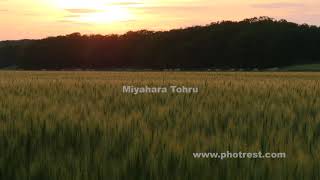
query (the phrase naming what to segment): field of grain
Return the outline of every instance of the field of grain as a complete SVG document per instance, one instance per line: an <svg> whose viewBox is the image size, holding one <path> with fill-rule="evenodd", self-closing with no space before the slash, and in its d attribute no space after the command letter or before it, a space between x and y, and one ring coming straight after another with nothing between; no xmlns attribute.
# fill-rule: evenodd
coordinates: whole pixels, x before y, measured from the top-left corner
<svg viewBox="0 0 320 180"><path fill-rule="evenodd" d="M0 180L30 179L49 180L143 179L218 179L255 179L320 179L320 73L260 73L160 72L25 72L3 71L0 75ZM192 152L226 152L224 151L239 152L287 152L287 159L194 159ZM199 94L123 94L122 85L150 86L185 85L199 88Z"/></svg>

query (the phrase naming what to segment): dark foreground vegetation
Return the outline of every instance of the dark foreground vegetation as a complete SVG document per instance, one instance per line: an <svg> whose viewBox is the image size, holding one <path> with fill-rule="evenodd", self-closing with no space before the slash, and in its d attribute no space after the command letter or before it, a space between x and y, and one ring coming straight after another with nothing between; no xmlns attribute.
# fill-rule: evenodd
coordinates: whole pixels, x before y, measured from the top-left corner
<svg viewBox="0 0 320 180"><path fill-rule="evenodd" d="M0 42L0 67L15 66L24 69L71 69L75 68L96 69L106 69L110 68L157 69L177 68L186 69L217 68L221 69L238 68L263 68L282 67L287 65L317 63L320 59L320 28L315 26L310 26L305 24L300 25L282 20L276 20L266 17L246 19L239 22L223 21L204 26L199 26L162 32L156 32L143 30L135 32L129 32L123 35L83 35L76 33L64 36L52 37L40 40L9 42Z"/></svg>

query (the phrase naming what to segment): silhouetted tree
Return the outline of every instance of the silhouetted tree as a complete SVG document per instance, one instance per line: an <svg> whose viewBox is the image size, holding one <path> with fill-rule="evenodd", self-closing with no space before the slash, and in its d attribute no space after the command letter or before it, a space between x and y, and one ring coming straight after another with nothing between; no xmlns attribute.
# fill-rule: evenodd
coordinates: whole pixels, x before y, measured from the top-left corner
<svg viewBox="0 0 320 180"><path fill-rule="evenodd" d="M238 22L226 21L218 22L203 26L198 26L161 32L157 32L144 30L133 32L131 31L123 35L83 35L76 33L64 36L52 37L40 40L35 40L23 46L16 45L6 46L0 46L0 66L6 66L12 64L16 64L20 67L26 69L48 69L87 68L94 69L117 68L146 68L159 69L172 68L191 69L214 68L260 68L279 67L294 64L300 64L311 63L320 61L320 28L315 26L310 26L306 24L300 25L282 20L277 20L267 17L257 17Z"/></svg>

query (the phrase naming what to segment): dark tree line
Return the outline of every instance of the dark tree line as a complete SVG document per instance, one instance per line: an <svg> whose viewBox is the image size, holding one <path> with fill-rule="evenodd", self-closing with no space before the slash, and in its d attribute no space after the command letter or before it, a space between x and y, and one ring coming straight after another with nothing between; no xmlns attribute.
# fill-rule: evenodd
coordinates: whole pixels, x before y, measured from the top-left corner
<svg viewBox="0 0 320 180"><path fill-rule="evenodd" d="M162 32L156 32L143 30L135 32L129 32L123 35L83 35L76 33L64 36L52 37L20 44L15 43L7 46L0 46L0 66L16 65L21 68L28 69L70 69L74 68L97 69L127 68L142 69L161 69L174 68L187 69L218 68L222 69L235 68L265 68L278 67L296 64L302 64L320 62L320 27L305 25L300 25L282 20L279 21L266 17L248 19L238 22L225 21L215 23L205 26L199 26Z"/></svg>

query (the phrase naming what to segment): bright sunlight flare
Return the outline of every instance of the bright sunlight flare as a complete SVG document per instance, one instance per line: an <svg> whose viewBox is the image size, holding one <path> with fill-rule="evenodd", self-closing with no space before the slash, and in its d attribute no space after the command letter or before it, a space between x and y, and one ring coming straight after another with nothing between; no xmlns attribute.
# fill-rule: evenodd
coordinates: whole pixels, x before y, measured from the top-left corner
<svg viewBox="0 0 320 180"><path fill-rule="evenodd" d="M104 9L96 12L90 13L85 13L81 14L77 17L70 17L74 19L73 20L82 22L95 23L99 24L116 22L123 21L128 21L132 19L133 19L133 15L127 8L119 7L107 7Z"/></svg>

